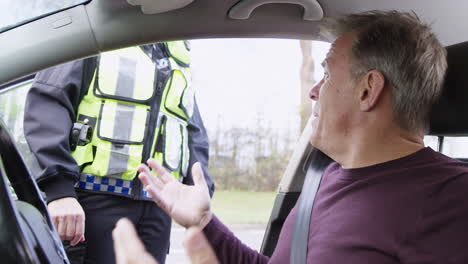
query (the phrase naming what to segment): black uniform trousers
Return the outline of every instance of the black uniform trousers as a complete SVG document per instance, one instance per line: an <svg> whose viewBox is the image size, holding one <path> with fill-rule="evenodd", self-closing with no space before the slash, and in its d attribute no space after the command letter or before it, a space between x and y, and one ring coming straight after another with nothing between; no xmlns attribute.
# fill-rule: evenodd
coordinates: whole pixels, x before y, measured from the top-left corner
<svg viewBox="0 0 468 264"><path fill-rule="evenodd" d="M170 217L165 213L153 201L140 201L118 196L105 194L77 191L79 203L81 204L85 213L85 242L80 243L74 247L67 245L65 247L69 259L72 264L84 263L101 264L112 264L116 262L113 244L112 232L117 221L122 217L126 217L134 224L140 238L143 242L148 252L154 256L161 264L165 262L166 255L169 249L171 221Z"/></svg>

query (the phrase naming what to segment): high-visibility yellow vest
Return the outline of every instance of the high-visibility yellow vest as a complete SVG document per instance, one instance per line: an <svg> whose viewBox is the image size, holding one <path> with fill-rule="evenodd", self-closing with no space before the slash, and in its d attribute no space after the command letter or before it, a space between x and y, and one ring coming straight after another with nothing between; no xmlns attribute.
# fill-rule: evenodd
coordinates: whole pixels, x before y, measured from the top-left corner
<svg viewBox="0 0 468 264"><path fill-rule="evenodd" d="M134 179L137 173L136 168L142 162L146 162L147 158L152 157L163 164L177 179L187 175L190 155L189 151L187 126L194 109L194 91L190 81L189 62L190 64L189 49L183 40L164 43L168 57L154 60L139 47L133 47L102 53L99 57L95 73L87 93L79 104L77 118L79 122L85 122L93 126L93 135L91 141L86 145L76 147L72 154L78 164L82 169L82 173L117 179L130 180Z"/></svg>

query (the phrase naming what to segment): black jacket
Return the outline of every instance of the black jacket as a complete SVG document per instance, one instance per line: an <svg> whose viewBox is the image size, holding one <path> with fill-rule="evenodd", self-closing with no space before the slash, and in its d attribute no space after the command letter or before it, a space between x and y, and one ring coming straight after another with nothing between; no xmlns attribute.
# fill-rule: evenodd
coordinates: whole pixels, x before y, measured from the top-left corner
<svg viewBox="0 0 468 264"><path fill-rule="evenodd" d="M31 149L40 164L41 170L37 180L39 186L46 194L48 202L65 197L76 197L74 185L79 180L80 170L70 152L69 138L71 129L76 119L77 111L80 101L87 92L98 60L94 57L81 60L77 60L44 70L37 74L26 99L24 122L24 130L26 138ZM197 105L195 105L194 113L188 124L190 159L190 169L197 160L201 163L211 195L214 191L214 184L208 172L209 145L207 135ZM191 173L183 181L187 184L194 184ZM142 185L136 177L133 186L141 190ZM134 199L139 198L133 195Z"/></svg>

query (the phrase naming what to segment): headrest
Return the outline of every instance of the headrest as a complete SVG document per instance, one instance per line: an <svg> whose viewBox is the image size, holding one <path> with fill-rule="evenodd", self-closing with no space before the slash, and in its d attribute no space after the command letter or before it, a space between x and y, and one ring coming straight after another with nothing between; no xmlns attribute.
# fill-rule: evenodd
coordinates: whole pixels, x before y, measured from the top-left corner
<svg viewBox="0 0 468 264"><path fill-rule="evenodd" d="M447 47L447 57L448 67L444 84L444 88L440 99L434 106L430 115L430 127L429 134L443 136L468 136L468 42L464 42Z"/></svg>

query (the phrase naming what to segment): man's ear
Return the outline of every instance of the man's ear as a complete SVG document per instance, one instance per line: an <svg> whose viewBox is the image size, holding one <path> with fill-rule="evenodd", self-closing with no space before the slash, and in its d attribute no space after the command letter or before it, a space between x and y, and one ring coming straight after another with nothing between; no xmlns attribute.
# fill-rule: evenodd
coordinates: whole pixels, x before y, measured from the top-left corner
<svg viewBox="0 0 468 264"><path fill-rule="evenodd" d="M383 95L383 91L385 86L385 77L380 71L376 70L371 70L363 76L361 80L362 84L360 88L359 98L360 104L360 110L366 112L372 110L377 104L379 100Z"/></svg>

